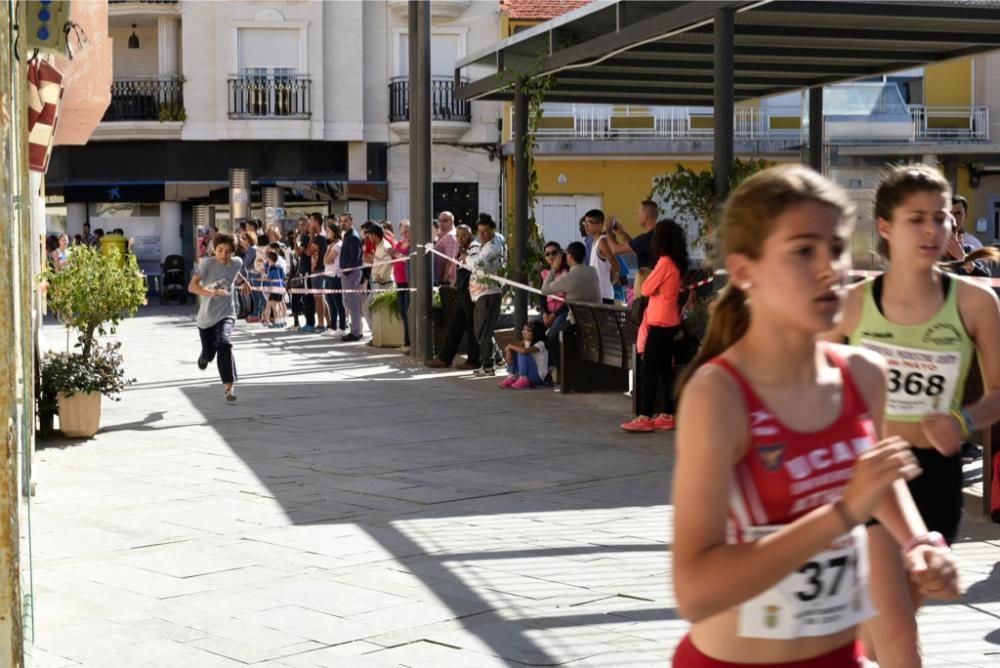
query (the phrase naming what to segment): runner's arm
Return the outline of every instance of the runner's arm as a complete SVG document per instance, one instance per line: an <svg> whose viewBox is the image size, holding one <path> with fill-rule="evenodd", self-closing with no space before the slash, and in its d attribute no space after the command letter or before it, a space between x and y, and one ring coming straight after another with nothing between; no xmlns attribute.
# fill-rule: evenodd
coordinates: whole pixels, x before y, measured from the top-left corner
<svg viewBox="0 0 1000 668"><path fill-rule="evenodd" d="M959 290L961 316L971 337L975 343L977 355L982 371L984 392L981 398L965 407L972 418L974 425L986 427L1000 420L1000 302L992 289L960 281Z"/></svg>
<svg viewBox="0 0 1000 668"><path fill-rule="evenodd" d="M749 430L744 402L733 382L720 368L705 368L697 373L683 390L677 418L677 457L673 479L674 523L673 553L674 565L674 587L679 611L689 621L698 622L746 601L775 585L845 532L844 522L833 504L821 506L774 533L752 543L726 544L726 522L734 479L734 466L747 446ZM739 437L734 437L734 425L745 425Z"/></svg>

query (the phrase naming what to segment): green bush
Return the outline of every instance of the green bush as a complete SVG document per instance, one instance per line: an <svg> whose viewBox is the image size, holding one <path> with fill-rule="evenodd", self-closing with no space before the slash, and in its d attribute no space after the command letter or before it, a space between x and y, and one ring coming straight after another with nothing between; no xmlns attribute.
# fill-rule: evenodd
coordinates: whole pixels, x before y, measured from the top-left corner
<svg viewBox="0 0 1000 668"><path fill-rule="evenodd" d="M396 290L386 290L375 295L370 301L369 308L372 313L381 312L387 312L392 316L401 319L401 314Z"/></svg>
<svg viewBox="0 0 1000 668"><path fill-rule="evenodd" d="M117 401L119 393L136 381L125 376L120 349L121 344L117 342L106 346L96 346L89 356L74 352L50 352L42 359L42 396L55 398L60 392L70 396L79 393L97 392Z"/></svg>
<svg viewBox="0 0 1000 668"><path fill-rule="evenodd" d="M48 284L49 305L63 323L78 330L79 334L77 344L83 357L90 357L98 335L113 334L122 318L134 315L146 299L146 280L139 270L134 254L126 254L125 259L115 254L108 256L89 246L84 245L73 247L63 268L58 272L50 270L44 274Z"/></svg>

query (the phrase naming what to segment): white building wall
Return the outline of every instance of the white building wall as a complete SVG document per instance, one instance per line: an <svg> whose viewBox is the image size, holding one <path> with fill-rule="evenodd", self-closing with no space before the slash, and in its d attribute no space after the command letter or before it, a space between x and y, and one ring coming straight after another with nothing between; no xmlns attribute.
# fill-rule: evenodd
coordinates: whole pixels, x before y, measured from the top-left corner
<svg viewBox="0 0 1000 668"><path fill-rule="evenodd" d="M369 142L377 142L384 143L389 141L388 121L389 107L389 98L388 83L391 74L389 70L392 56L392 34L389 29L390 11L386 2L365 2L363 17L366 37L363 50L364 130L364 141ZM391 217L390 220L399 220Z"/></svg>
<svg viewBox="0 0 1000 668"><path fill-rule="evenodd" d="M301 4L313 7L321 5L323 13L323 34L316 37L323 43L322 78L326 81L321 96L314 96L314 100L323 100L325 122L321 138L328 141L362 141L364 133L364 75L363 58L366 53L365 44L368 40L363 3L358 0L344 2L309 2Z"/></svg>

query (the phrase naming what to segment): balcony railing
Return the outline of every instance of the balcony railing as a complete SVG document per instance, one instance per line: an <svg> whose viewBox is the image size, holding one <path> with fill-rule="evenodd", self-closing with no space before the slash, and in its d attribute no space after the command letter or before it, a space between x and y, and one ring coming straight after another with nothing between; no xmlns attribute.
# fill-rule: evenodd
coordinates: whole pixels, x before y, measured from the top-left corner
<svg viewBox="0 0 1000 668"><path fill-rule="evenodd" d="M229 115L230 119L308 119L311 115L311 80L306 75L235 75L228 78Z"/></svg>
<svg viewBox="0 0 1000 668"><path fill-rule="evenodd" d="M538 139L618 140L653 138L671 140L712 139L715 115L711 109L679 107L609 107L562 105L544 109L537 132ZM879 136L879 123L871 123L868 132L852 136L849 123L867 123L864 115L838 115L827 120L828 141L841 142L904 140L913 142L940 141L989 141L988 107L929 107L911 104L902 114L903 128L893 127L892 135ZM734 114L734 137L739 140L802 140L801 112L798 107L767 107L763 108L737 108Z"/></svg>
<svg viewBox="0 0 1000 668"><path fill-rule="evenodd" d="M163 78L123 79L113 81L111 91L111 102L101 122L144 121L164 121L183 120L184 115L183 96L183 84L180 79L173 77Z"/></svg>
<svg viewBox="0 0 1000 668"><path fill-rule="evenodd" d="M469 101L455 97L455 84L454 79L433 77L431 83L431 112L433 121L450 121L466 123L471 123L471 114ZM407 77L398 77L391 80L389 85L390 93L390 123L405 122L409 120L409 83Z"/></svg>

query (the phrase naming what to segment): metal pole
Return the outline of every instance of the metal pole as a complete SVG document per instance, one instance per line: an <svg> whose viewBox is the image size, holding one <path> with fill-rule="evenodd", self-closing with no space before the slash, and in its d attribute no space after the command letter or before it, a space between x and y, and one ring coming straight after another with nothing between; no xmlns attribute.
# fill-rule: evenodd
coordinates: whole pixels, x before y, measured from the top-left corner
<svg viewBox="0 0 1000 668"><path fill-rule="evenodd" d="M809 118L808 163L811 168L819 173L823 173L823 145L824 141L823 112L823 86L817 86L809 89Z"/></svg>
<svg viewBox="0 0 1000 668"><path fill-rule="evenodd" d="M720 9L715 12L713 24L714 64L714 169L716 193L720 200L728 195L730 178L733 164L734 118L734 11L730 9Z"/></svg>
<svg viewBox="0 0 1000 668"><path fill-rule="evenodd" d="M232 232L239 229L239 224L249 219L250 215L250 196L252 175L250 169L232 168L229 172L229 188L230 214L227 226L220 227L220 231Z"/></svg>
<svg viewBox="0 0 1000 668"><path fill-rule="evenodd" d="M432 222L431 146L430 69L430 3L417 0L410 0L408 6L409 38L409 63L410 189L411 242L414 247L431 243ZM413 328L411 332L411 354L418 359L430 360L433 355L432 300L431 262L428 254L420 252L411 262L411 285L416 288L410 305L413 310Z"/></svg>
<svg viewBox="0 0 1000 668"><path fill-rule="evenodd" d="M529 181L527 152L532 149L527 144L529 105L525 89L526 81L523 77L518 79L515 90L513 130L515 147L514 156L514 280L523 283L527 281L526 272L528 239L530 234L528 216L529 207L528 196ZM514 292L514 333L520 332L527 321L527 293L521 289Z"/></svg>

